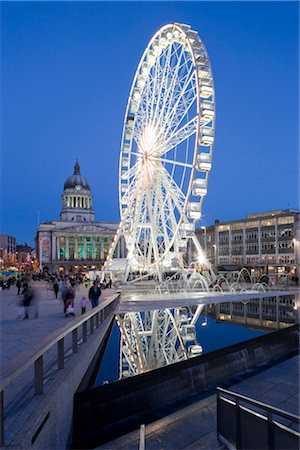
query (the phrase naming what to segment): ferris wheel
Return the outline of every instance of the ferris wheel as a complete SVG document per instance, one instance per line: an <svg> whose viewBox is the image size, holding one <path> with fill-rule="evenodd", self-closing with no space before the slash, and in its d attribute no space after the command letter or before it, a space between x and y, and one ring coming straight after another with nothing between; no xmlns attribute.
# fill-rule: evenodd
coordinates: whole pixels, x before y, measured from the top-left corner
<svg viewBox="0 0 300 450"><path fill-rule="evenodd" d="M182 256L187 250L188 239L192 239L196 248L198 261L205 263L206 259L195 233L195 224L201 217L202 204L207 192L208 177L211 169L215 122L215 98L212 71L206 50L197 33L187 25L175 23L162 26L151 39L139 63L132 85L125 114L119 164L119 200L121 215L121 222L106 263L106 267L112 263L114 252L120 236L124 236L128 253L125 274L125 282L131 270L155 274L161 282L163 272L171 267L180 268L183 264Z"/></svg>
<svg viewBox="0 0 300 450"><path fill-rule="evenodd" d="M124 378L142 373L196 356L202 353L202 346L198 345L196 334L196 323L203 309L204 305L200 304L193 313L188 313L188 308L182 308L146 311L142 312L128 312L124 314L116 316L117 323L120 331L120 350L119 379Z"/></svg>

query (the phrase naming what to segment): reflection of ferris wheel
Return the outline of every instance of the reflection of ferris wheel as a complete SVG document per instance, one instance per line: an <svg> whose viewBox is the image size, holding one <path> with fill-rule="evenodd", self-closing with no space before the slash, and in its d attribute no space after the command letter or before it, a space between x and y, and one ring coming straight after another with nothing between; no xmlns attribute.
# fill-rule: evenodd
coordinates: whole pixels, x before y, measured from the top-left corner
<svg viewBox="0 0 300 450"><path fill-rule="evenodd" d="M214 140L214 127L215 111L213 79L209 60L204 46L196 32L191 30L189 26L175 23L164 26L153 36L144 53L138 66L131 89L126 111L123 130L119 169L119 198L121 213L121 223L107 263L111 262L112 256L120 236L124 235L128 251L125 281L130 271L137 270L156 274L161 281L163 271L171 267L182 267L182 255L186 252L188 239L192 239L196 247L198 256L203 261L204 255L200 245L194 234L195 222L200 219L203 200L207 192L208 175L211 168L212 148Z"/></svg>
<svg viewBox="0 0 300 450"><path fill-rule="evenodd" d="M143 312L132 312L116 316L121 335L120 346L120 378L124 378L142 373L177 362L202 353L202 347L197 344L195 325L203 309L203 305L199 305L193 314L188 313L187 308L182 308L147 311Z"/></svg>

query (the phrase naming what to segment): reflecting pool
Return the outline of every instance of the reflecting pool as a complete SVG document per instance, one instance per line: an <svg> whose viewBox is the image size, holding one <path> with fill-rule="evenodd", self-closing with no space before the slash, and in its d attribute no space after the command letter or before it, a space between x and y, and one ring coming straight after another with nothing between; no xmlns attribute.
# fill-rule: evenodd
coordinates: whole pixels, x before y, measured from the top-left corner
<svg viewBox="0 0 300 450"><path fill-rule="evenodd" d="M294 296L281 296L242 301L195 305L135 312L128 312L116 315L109 340L101 362L94 386L112 382L162 367L174 363L251 339L280 328L295 324Z"/></svg>

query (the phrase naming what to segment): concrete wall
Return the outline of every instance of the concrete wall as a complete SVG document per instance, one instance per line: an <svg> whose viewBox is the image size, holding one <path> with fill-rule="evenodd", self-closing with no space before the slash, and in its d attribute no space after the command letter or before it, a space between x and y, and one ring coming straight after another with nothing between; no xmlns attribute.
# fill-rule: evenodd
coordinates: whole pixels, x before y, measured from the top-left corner
<svg viewBox="0 0 300 450"><path fill-rule="evenodd" d="M298 350L299 341L298 326L297 325L220 350L184 361L108 385L104 385L75 395L74 404L74 435L73 448L93 448L123 433L130 431L124 424L124 420L129 423L131 417L141 417L146 412L164 405L185 399L189 396L199 393L209 385L213 385L256 366L265 363L275 360Z"/></svg>

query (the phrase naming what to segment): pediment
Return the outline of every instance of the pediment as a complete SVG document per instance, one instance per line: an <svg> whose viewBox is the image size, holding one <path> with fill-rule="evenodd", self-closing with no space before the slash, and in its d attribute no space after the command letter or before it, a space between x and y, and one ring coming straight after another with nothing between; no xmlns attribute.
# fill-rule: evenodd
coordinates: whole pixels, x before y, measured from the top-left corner
<svg viewBox="0 0 300 450"><path fill-rule="evenodd" d="M113 233L113 234L117 231L113 229L108 227L90 224L77 224L79 225L66 226L66 225L58 227L57 227L55 231L57 232L76 233L89 233L87 232L94 233L102 234L109 233Z"/></svg>

